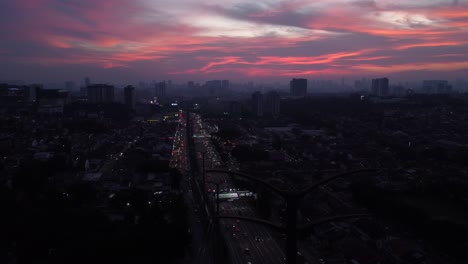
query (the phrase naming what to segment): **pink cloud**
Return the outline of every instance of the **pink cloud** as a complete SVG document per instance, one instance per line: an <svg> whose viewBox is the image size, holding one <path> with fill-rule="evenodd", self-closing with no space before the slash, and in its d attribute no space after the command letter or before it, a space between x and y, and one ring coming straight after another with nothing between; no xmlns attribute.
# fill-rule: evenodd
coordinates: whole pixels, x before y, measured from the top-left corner
<svg viewBox="0 0 468 264"><path fill-rule="evenodd" d="M306 0L294 1L283 1L278 4L264 3L254 12L232 18L240 22L250 22L249 26L269 24L270 28L291 26L295 29L302 29L301 34L287 37L269 32L257 36L243 37L201 36L204 29L184 18L184 12L177 16L182 9L172 10L176 4L156 8L148 6L143 1L123 0L105 0L101 1L83 0L60 1L56 0L17 0L8 4L8 12L20 16L0 26L5 33L5 42L0 44L0 58L8 58L12 61L26 64L55 65L97 65L102 68L126 67L130 69L139 63L153 63L162 74L181 75L187 74L203 76L219 73L241 76L300 76L321 74L326 75L340 74L345 75L362 74L366 71L384 73L421 70L439 72L464 69L465 65L456 54L468 53L468 5L436 7L432 6L411 8L393 5L350 5L347 0L340 4L329 4L325 1L317 1L318 7L306 12L303 6L312 3ZM202 16L226 16L227 11L204 11ZM197 10L197 1L186 1L192 8L193 15ZM402 18L384 17L389 12ZM306 21L290 19L300 15ZM194 22L201 17L194 15L189 18Z"/></svg>

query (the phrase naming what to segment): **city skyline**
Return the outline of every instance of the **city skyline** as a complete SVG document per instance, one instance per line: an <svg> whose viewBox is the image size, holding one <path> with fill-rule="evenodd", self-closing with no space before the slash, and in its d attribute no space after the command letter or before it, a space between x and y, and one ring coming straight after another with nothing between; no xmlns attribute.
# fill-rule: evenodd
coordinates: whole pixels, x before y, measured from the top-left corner
<svg viewBox="0 0 468 264"><path fill-rule="evenodd" d="M201 2L192 0L176 1L92 1L88 0L76 1L43 0L37 1L17 0L0 2L1 31L4 39L0 45L0 79L9 80L20 79L30 82L45 82L69 80L82 80L85 75L101 82L135 83L140 80L169 79L177 81L220 79L229 79L234 81L255 80L287 81L295 77L314 79L346 79L387 76L393 80L440 79L465 78L468 67L468 1L419 1L415 3L400 1L290 1L264 0L253 3L246 1Z"/></svg>

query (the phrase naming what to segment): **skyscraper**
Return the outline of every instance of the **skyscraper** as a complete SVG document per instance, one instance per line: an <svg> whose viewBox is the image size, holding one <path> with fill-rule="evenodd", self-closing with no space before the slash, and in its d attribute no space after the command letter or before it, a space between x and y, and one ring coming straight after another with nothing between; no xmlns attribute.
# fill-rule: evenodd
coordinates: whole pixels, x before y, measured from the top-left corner
<svg viewBox="0 0 468 264"><path fill-rule="evenodd" d="M271 91L266 94L264 105L264 110L265 114L271 115L271 116L275 117L279 116L280 112L280 94L275 91Z"/></svg>
<svg viewBox="0 0 468 264"><path fill-rule="evenodd" d="M223 90L229 89L230 84L229 80L222 80L222 86Z"/></svg>
<svg viewBox="0 0 468 264"><path fill-rule="evenodd" d="M262 117L263 115L263 96L261 92L257 91L252 94L252 102L253 112L256 117Z"/></svg>
<svg viewBox="0 0 468 264"><path fill-rule="evenodd" d="M85 80L85 87L87 87L91 85L91 82L89 77L86 77Z"/></svg>
<svg viewBox="0 0 468 264"><path fill-rule="evenodd" d="M100 103L110 103L114 101L114 86L105 84L95 84L87 87L87 91L88 101L93 104Z"/></svg>
<svg viewBox="0 0 468 264"><path fill-rule="evenodd" d="M124 97L125 105L130 109L134 109L135 105L135 88L132 86L128 86L124 88Z"/></svg>
<svg viewBox="0 0 468 264"><path fill-rule="evenodd" d="M378 78L372 80L372 90L371 90L373 95L382 96L388 96L389 94L389 79L387 78Z"/></svg>
<svg viewBox="0 0 468 264"><path fill-rule="evenodd" d="M166 95L166 82L164 81L155 84L155 96L159 99L161 99L165 97Z"/></svg>
<svg viewBox="0 0 468 264"><path fill-rule="evenodd" d="M291 95L296 96L306 96L307 94L307 79L292 79L290 82L290 89Z"/></svg>

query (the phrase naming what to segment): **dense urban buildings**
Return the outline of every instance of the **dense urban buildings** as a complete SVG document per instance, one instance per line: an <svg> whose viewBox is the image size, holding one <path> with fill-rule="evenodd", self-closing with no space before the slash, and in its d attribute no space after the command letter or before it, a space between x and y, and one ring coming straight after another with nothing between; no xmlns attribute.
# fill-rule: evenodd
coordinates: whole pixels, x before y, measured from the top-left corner
<svg viewBox="0 0 468 264"><path fill-rule="evenodd" d="M97 1L89 0L0 1L0 226L0 264L388 264L468 264L468 0L437 1L303 0L156 1L142 0Z"/></svg>
<svg viewBox="0 0 468 264"><path fill-rule="evenodd" d="M88 87L88 98L83 98L78 92L47 88L43 85L0 84L0 91L0 164L2 193L11 203L3 204L8 227L29 230L28 237L21 237L9 229L1 239L8 253L0 257L25 263L37 259L52 262L94 261L98 258L111 259L117 263L122 259L140 257L142 263L153 261L161 263L216 263L228 259L234 263L284 263L286 258L302 263L399 263L463 264L466 259L460 242L468 232L462 224L468 217L463 211L467 188L464 170L468 127L464 126L468 104L468 96L462 92L446 92L451 85L448 81L431 81L389 84L389 80L374 81L375 96L370 86L366 91L360 79L357 91L331 94L311 93L306 96L292 96L286 85L281 89L246 83L244 91L226 91L211 95L204 85L172 83L172 91L162 102L154 103L154 88L149 85L140 85L137 105L134 86L115 87L111 85L93 84ZM289 237L280 228L273 230L260 224L244 221L242 217L259 218L265 224L285 223L292 217L285 202L263 185L267 183L281 190L299 190L333 175L358 170L355 175L338 179L318 188L297 205L297 226L339 215L369 215L369 217L348 217L316 226L313 233L303 229L292 258L285 242ZM314 81L314 85L340 87L344 82ZM233 219L219 219L219 225L213 225L217 212ZM29 242L32 238L43 246L31 251ZM243 180L228 177L231 172L249 176ZM43 236L44 226L52 236ZM117 251L123 244L128 251ZM29 226L39 220L41 225Z"/></svg>

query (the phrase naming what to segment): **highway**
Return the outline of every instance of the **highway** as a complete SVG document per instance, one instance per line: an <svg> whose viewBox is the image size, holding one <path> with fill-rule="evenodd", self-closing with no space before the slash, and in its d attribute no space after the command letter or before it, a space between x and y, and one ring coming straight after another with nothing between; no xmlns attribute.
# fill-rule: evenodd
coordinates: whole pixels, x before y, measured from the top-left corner
<svg viewBox="0 0 468 264"><path fill-rule="evenodd" d="M263 263L267 264L284 263L284 254L283 250L284 246L278 239L272 236L272 231L268 228L254 223L243 221L227 219L222 219L219 221L221 234L226 244L230 263L253 263L251 264ZM205 156L204 166L206 170L215 169L237 170L237 168L224 166L208 135L206 126L199 115L191 113L190 115L193 134L198 136L194 138L194 147L196 152L201 154L197 156L198 168L203 168L203 152ZM251 201L243 200L235 200L231 201L223 200L220 205L220 214L224 215L257 217L257 214ZM215 196L213 192L217 188L215 183L219 183L220 190L236 189L231 178L226 174L214 173L206 176L207 183L204 187L207 194L207 200L211 207L215 209ZM201 183L201 178L198 182Z"/></svg>

